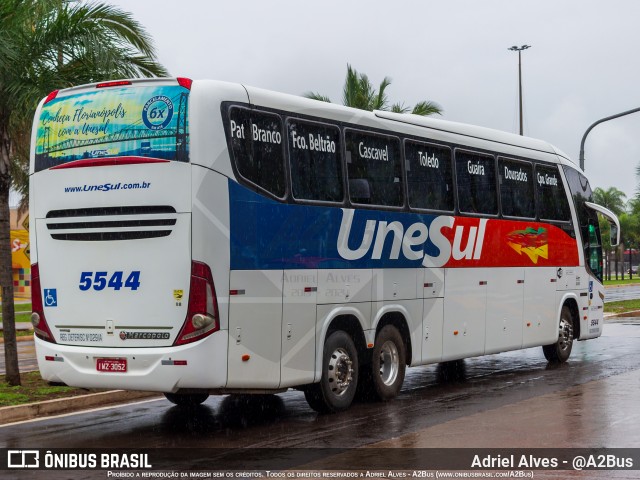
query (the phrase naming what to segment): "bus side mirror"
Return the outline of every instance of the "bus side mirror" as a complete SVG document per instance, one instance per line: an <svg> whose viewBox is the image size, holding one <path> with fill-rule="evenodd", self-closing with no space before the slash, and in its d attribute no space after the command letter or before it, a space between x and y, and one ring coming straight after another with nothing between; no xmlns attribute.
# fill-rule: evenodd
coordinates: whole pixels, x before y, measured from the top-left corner
<svg viewBox="0 0 640 480"><path fill-rule="evenodd" d="M617 225L610 223L610 242L611 246L616 247L619 243L619 234Z"/></svg>
<svg viewBox="0 0 640 480"><path fill-rule="evenodd" d="M617 246L620 242L620 223L618 218L615 213L604 207L600 205L589 202L584 202L585 206L593 210L598 213L602 214L607 220L611 227L610 232L610 236L611 246Z"/></svg>

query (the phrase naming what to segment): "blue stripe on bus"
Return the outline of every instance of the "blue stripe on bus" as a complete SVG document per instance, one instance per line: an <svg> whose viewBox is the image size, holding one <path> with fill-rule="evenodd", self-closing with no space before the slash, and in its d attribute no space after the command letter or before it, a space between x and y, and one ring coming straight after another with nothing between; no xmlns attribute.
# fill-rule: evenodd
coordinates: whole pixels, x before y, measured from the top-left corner
<svg viewBox="0 0 640 480"><path fill-rule="evenodd" d="M401 251L397 259L390 259L394 234L387 235L380 259L372 259L373 245L361 259L348 261L342 258L338 252L337 244L343 213L342 209L335 207L283 204L262 196L229 179L230 213L230 265L232 270L245 270L339 268L416 268L422 266L422 258L415 260L406 258ZM349 248L356 250L362 242L367 220L391 222L400 222L405 230L411 225L419 222L429 226L436 216L420 214L356 209L350 231ZM439 254L439 249L428 240L420 251L433 258Z"/></svg>

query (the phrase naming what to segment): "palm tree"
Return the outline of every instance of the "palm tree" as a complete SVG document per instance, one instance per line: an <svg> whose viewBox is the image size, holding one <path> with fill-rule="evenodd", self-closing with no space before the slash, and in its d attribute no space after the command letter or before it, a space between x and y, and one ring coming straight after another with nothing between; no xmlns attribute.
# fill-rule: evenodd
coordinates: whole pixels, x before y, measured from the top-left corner
<svg viewBox="0 0 640 480"><path fill-rule="evenodd" d="M632 198L627 202L627 209L629 213L638 216L640 216L640 197L636 196Z"/></svg>
<svg viewBox="0 0 640 480"><path fill-rule="evenodd" d="M626 194L615 187L610 187L606 190L599 187L593 190L594 201L598 204L603 206L618 215L622 214L625 210L625 204Z"/></svg>
<svg viewBox="0 0 640 480"><path fill-rule="evenodd" d="M416 104L413 108L407 107L402 103L396 103L390 106L386 93L387 88L391 83L390 77L385 77L376 91L368 78L366 74L360 74L348 64L347 66L347 74L343 90L343 105L351 107L370 111L377 110L385 110L397 113L410 113L423 116L435 114L442 114L442 109L437 103L429 101L422 101ZM318 93L308 92L303 95L304 97L331 103L331 101L328 97Z"/></svg>
<svg viewBox="0 0 640 480"><path fill-rule="evenodd" d="M625 201L626 197L625 193L615 187L610 187L606 190L599 187L594 189L593 196L595 203L604 206L613 212L619 217L625 213ZM608 276L610 280L610 257L613 249L607 244L602 246L605 247L607 268L609 271ZM621 245L616 248L615 259L615 268L616 280L618 273L618 264L620 257L620 251L624 251ZM624 280L624 271L621 276ZM601 232L603 227L601 223Z"/></svg>
<svg viewBox="0 0 640 480"><path fill-rule="evenodd" d="M156 60L151 39L140 24L129 14L115 7L100 3L59 0L1 0L0 5L0 287L2 291L2 309L5 343L6 381L12 385L20 385L16 346L9 216L9 193L13 183L21 178L22 190L25 184L25 167L28 162L28 143L34 111L40 99L53 90L83 83L127 77L167 75L167 71Z"/></svg>

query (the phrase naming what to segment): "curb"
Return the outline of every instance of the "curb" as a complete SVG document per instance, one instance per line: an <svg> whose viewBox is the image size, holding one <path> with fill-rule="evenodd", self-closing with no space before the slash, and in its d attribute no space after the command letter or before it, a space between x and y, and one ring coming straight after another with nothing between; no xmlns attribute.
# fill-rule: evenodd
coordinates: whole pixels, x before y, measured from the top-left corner
<svg viewBox="0 0 640 480"><path fill-rule="evenodd" d="M57 399L14 406L0 407L0 425L38 418L67 413L93 408L112 405L120 403L149 398L156 397L160 398L158 392L148 392L134 391L114 390L91 394Z"/></svg>

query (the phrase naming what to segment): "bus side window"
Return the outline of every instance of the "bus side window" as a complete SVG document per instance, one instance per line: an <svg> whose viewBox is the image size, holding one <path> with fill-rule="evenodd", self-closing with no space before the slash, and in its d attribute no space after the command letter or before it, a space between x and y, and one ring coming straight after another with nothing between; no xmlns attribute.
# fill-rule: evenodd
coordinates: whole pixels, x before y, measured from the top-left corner
<svg viewBox="0 0 640 480"><path fill-rule="evenodd" d="M405 153L409 204L412 208L445 211L454 211L454 204L452 161L451 148L439 146L409 140L405 140Z"/></svg>
<svg viewBox="0 0 640 480"><path fill-rule="evenodd" d="M456 150L455 155L457 186L458 203L460 211L466 213L497 215L498 211L495 160L493 156L479 153Z"/></svg>
<svg viewBox="0 0 640 480"><path fill-rule="evenodd" d="M538 207L538 215L541 220L560 221L571 221L570 211L565 188L561 178L557 167L543 166L538 164L536 167L536 179Z"/></svg>
<svg viewBox="0 0 640 480"><path fill-rule="evenodd" d="M287 124L288 143L293 197L297 199L332 202L343 202L343 179L341 161L341 153L340 132L337 126L303 121L296 119L288 119Z"/></svg>
<svg viewBox="0 0 640 480"><path fill-rule="evenodd" d="M236 106L229 108L229 121L230 147L238 171L244 179L279 198L283 198L286 193L283 146L283 136L282 119L277 115Z"/></svg>
<svg viewBox="0 0 640 480"><path fill-rule="evenodd" d="M499 158L499 171L501 203L503 215L512 217L531 218L535 218L535 197L533 167L531 163L527 162L512 160L503 158Z"/></svg>
<svg viewBox="0 0 640 480"><path fill-rule="evenodd" d="M345 133L346 156L351 200L354 203L396 207L400 207L404 205L400 146L399 138L369 132L355 131L346 128Z"/></svg>

